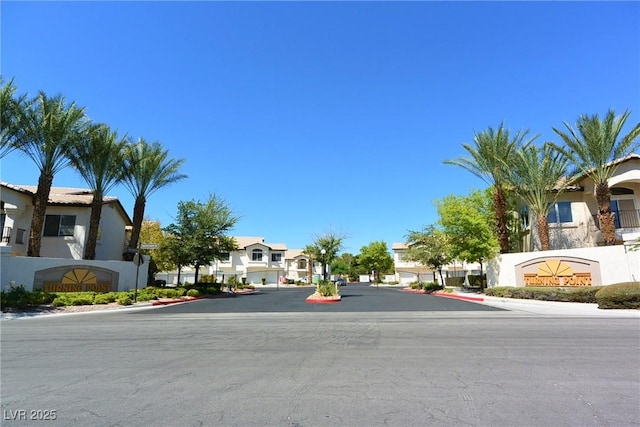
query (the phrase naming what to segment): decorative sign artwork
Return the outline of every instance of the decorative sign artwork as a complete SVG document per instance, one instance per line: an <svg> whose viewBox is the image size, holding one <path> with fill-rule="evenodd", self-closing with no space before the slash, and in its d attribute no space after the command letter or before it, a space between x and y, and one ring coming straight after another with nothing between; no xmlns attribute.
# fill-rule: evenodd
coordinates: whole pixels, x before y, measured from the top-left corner
<svg viewBox="0 0 640 427"><path fill-rule="evenodd" d="M589 286L599 285L601 281L600 267L599 262L586 259L571 257L543 257L524 262L515 266L516 270L517 286L542 287L556 287Z"/></svg>

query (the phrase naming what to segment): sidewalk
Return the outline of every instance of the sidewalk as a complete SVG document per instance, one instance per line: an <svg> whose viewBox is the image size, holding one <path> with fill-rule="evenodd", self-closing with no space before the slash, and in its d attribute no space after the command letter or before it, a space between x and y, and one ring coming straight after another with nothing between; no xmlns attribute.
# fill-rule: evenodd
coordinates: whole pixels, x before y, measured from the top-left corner
<svg viewBox="0 0 640 427"><path fill-rule="evenodd" d="M442 297L456 298L503 309L541 315L562 316L614 317L640 318L640 310L624 309L599 309L597 304L593 303L579 303L547 301L507 298L502 298L473 293L457 292L459 293L443 295L433 294Z"/></svg>

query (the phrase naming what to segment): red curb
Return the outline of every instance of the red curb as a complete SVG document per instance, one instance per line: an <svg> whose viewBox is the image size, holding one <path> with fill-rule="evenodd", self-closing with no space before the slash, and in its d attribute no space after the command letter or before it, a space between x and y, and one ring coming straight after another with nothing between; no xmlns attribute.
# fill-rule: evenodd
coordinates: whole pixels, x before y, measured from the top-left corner
<svg viewBox="0 0 640 427"><path fill-rule="evenodd" d="M472 297L453 294L449 294L439 293L435 292L437 293L432 293L431 295L448 298L464 300L471 301L479 302L483 302L485 298L479 297Z"/></svg>
<svg viewBox="0 0 640 427"><path fill-rule="evenodd" d="M423 294L427 293L423 290L419 289L403 289L403 292L412 293L416 293Z"/></svg>

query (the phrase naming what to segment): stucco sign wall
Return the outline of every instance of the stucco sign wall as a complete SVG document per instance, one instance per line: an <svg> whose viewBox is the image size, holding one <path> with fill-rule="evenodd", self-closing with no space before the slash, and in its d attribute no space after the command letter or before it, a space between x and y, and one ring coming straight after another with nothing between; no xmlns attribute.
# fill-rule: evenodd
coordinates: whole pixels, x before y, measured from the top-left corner
<svg viewBox="0 0 640 427"><path fill-rule="evenodd" d="M554 287L585 286L597 286L602 284L599 262L583 258L555 256L556 257L543 257L534 259L515 265L517 286L543 287L544 286Z"/></svg>

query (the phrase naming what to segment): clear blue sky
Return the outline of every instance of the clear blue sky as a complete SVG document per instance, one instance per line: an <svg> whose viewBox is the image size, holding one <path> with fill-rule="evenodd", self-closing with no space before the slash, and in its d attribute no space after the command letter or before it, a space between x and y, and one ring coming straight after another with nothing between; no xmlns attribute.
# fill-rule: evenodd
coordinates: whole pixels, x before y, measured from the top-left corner
<svg viewBox="0 0 640 427"><path fill-rule="evenodd" d="M189 178L150 196L145 214L165 226L172 222L179 200L206 199L211 192L219 195L241 219L232 234L265 236L267 242L283 242L290 248L303 248L316 235L332 229L348 234L344 251L355 253L373 241L400 242L408 232L438 220L434 202L448 194L462 195L487 185L464 170L443 164L443 160L466 155L461 145L472 141L473 133L504 122L513 132L524 127L544 140L557 140L550 127L574 122L580 114L632 111L631 123L640 121L640 2L40 2L1 2L1 68L4 78L14 78L20 92L59 94L86 107L89 117L137 138L161 142L175 158L187 159L183 170ZM13 153L2 161L1 180L16 184L37 184L38 171L29 159ZM84 187L82 179L71 170L55 175L54 186ZM132 216L133 200L123 186L112 191Z"/></svg>

